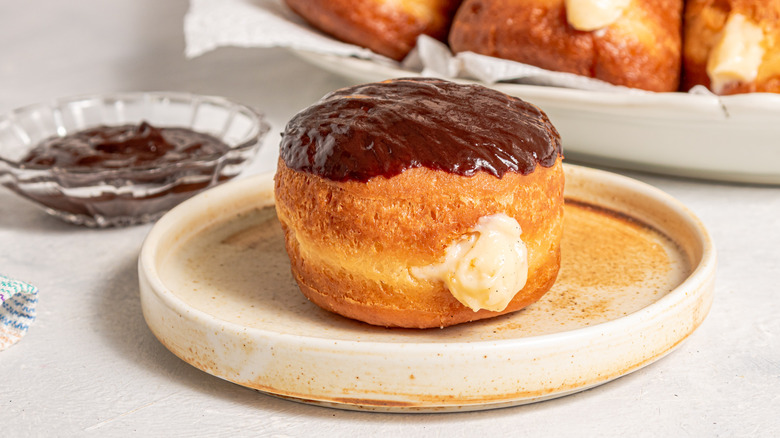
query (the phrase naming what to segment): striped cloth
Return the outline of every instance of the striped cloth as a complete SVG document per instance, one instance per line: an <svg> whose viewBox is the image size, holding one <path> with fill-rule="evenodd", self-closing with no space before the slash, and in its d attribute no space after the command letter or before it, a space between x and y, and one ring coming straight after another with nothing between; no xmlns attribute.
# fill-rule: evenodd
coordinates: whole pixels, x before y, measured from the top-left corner
<svg viewBox="0 0 780 438"><path fill-rule="evenodd" d="M36 307L38 300L38 289L26 283L14 280L0 274L0 352L14 344L26 333L36 316Z"/></svg>

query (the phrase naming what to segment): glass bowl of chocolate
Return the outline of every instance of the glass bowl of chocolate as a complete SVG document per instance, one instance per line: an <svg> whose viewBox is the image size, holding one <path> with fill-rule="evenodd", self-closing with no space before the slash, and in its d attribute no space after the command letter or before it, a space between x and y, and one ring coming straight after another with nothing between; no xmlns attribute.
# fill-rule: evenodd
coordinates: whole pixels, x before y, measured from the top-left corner
<svg viewBox="0 0 780 438"><path fill-rule="evenodd" d="M249 107L218 97L166 92L127 92L60 99L48 104L30 105L0 116L0 184L44 207L47 212L71 223L95 227L126 226L154 221L172 207L197 193L228 180L239 174L257 152L269 127L261 115Z"/></svg>

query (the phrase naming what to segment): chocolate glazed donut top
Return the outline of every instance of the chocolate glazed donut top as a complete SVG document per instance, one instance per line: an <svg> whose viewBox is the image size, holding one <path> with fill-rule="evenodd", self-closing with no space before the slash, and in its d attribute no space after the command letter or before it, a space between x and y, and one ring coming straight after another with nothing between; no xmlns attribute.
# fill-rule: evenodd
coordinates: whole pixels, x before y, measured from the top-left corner
<svg viewBox="0 0 780 438"><path fill-rule="evenodd" d="M545 114L534 105L491 89L477 85L462 85L442 80L424 79L400 79L345 88L326 95L319 102L297 114L286 126L280 148L280 156L289 168L310 173L339 182L351 180L364 182L375 176L393 177L407 169L421 166L465 176L484 171L500 178L507 172L532 173L537 163L546 167L552 167L561 153L560 136Z"/></svg>

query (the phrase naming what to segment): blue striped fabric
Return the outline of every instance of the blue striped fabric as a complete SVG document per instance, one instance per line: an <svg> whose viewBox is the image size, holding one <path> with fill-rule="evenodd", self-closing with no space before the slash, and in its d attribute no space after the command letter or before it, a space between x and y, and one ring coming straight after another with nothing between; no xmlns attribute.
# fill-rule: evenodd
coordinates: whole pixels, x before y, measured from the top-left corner
<svg viewBox="0 0 780 438"><path fill-rule="evenodd" d="M38 300L38 289L26 283L11 279L4 275L0 275L0 352L18 341L26 333L36 317L36 307Z"/></svg>

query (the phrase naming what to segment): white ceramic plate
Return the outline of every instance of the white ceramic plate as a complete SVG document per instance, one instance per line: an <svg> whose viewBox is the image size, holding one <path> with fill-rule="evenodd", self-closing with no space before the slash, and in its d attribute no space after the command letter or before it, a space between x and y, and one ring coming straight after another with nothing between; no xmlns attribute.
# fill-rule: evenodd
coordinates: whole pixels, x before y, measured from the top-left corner
<svg viewBox="0 0 780 438"><path fill-rule="evenodd" d="M566 212L561 271L554 288L537 303L515 314L443 329L411 330L374 327L326 312L307 301L293 282L273 204L272 175L262 175L226 184L190 199L166 214L149 233L139 257L141 304L147 324L158 339L177 356L212 375L278 396L340 408L394 411L445 411L485 409L528 403L569 394L610 381L657 360L673 350L702 323L711 305L716 264L714 248L704 227L683 205L653 187L615 174L567 165Z"/></svg>
<svg viewBox="0 0 780 438"><path fill-rule="evenodd" d="M504 83L489 85L508 94L523 98L541 107L548 115L561 133L567 158L585 162L681 176L750 183L780 184L780 95L759 93L723 97L677 93L628 94ZM294 51L302 58L317 66L345 77L356 83L377 81L389 78L419 76L419 73L368 60L300 51Z"/></svg>

